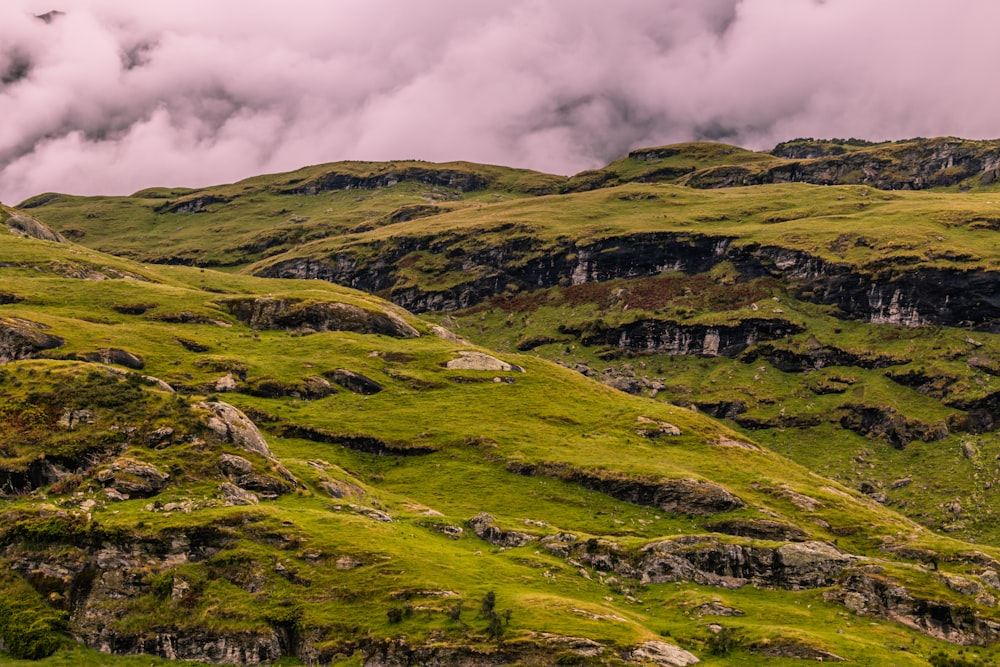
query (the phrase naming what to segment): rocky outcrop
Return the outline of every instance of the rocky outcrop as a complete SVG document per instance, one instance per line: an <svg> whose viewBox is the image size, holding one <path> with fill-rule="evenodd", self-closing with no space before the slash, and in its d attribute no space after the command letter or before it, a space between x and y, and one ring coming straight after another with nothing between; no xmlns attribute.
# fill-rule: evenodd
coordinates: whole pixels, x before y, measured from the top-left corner
<svg viewBox="0 0 1000 667"><path fill-rule="evenodd" d="M122 349L114 348L103 348L94 352L83 354L82 357L88 361L98 363L119 365L134 370L142 370L145 366L145 362L140 356Z"/></svg>
<svg viewBox="0 0 1000 667"><path fill-rule="evenodd" d="M652 232L613 236L584 243L572 241L543 241L530 230L510 225L500 242L488 245L477 237L500 229L480 230L475 236L449 232L439 236L405 237L377 241L326 257L299 258L281 261L260 270L261 276L327 280L384 296L413 312L465 309L508 291L528 292L542 288L654 276L674 271L691 275L705 273L721 262L731 262L745 281L766 276L790 282L798 299L837 307L842 317L870 322L907 325L936 324L1000 331L1000 276L996 272L948 267L917 267L902 271L835 263L800 250L755 244L736 244L732 237L672 232ZM458 284L444 289L421 288L399 270L406 257L414 252L429 252L448 261L441 271L466 278Z"/></svg>
<svg viewBox="0 0 1000 667"><path fill-rule="evenodd" d="M706 528L714 532L753 539L777 541L800 542L808 539L808 534L797 526L785 522L768 519L732 519L728 520L716 521L706 525Z"/></svg>
<svg viewBox="0 0 1000 667"><path fill-rule="evenodd" d="M155 210L159 213L175 213L179 214L196 213L205 213L209 211L208 207L214 204L224 203L228 203L229 198L218 195L195 195L176 201L169 201L162 205Z"/></svg>
<svg viewBox="0 0 1000 667"><path fill-rule="evenodd" d="M347 331L366 334L381 334L399 338L416 338L420 333L397 314L387 311L373 311L349 304L333 302L305 302L294 299L246 298L221 302L235 317L252 328L263 329L309 330L314 332L333 331Z"/></svg>
<svg viewBox="0 0 1000 667"><path fill-rule="evenodd" d="M11 318L0 318L0 364L34 357L47 350L62 346L65 342L62 338L45 332L48 327L42 324L26 320Z"/></svg>
<svg viewBox="0 0 1000 667"><path fill-rule="evenodd" d="M775 147L774 156L787 159L779 161L706 167L693 173L682 181L691 188L718 188L776 183L801 182L820 185L865 184L884 190L914 190L955 185L966 179L976 178L981 185L988 185L996 179L1000 165L1000 147L996 142L970 141L952 138L938 138L853 146L851 151L833 142L795 141Z"/></svg>
<svg viewBox="0 0 1000 667"><path fill-rule="evenodd" d="M885 368L889 366L908 363L908 359L869 353L856 354L831 345L826 345L815 342L798 349L793 349L770 344L761 344L745 356L744 361L751 363L759 357L763 357L777 369L786 372L803 372L809 370L817 370L830 366L851 366L869 369Z"/></svg>
<svg viewBox="0 0 1000 667"><path fill-rule="evenodd" d="M767 641L757 642L747 646L747 650L753 653L767 657L817 661L822 662L844 662L845 658L826 650L790 639L780 639L775 641Z"/></svg>
<svg viewBox="0 0 1000 667"><path fill-rule="evenodd" d="M459 357L446 362L445 367L450 370L471 370L494 371L509 372L513 371L520 372L525 372L522 367L505 362L490 355L481 352L471 351L459 351Z"/></svg>
<svg viewBox="0 0 1000 667"><path fill-rule="evenodd" d="M510 547L521 547L539 538L526 533L515 531L504 531L495 525L495 519L492 515L482 512L467 521L470 527L477 536L495 546Z"/></svg>
<svg viewBox="0 0 1000 667"><path fill-rule="evenodd" d="M441 168L430 165L399 165L382 163L371 165L371 171L367 174L337 169L335 165L327 173L304 182L295 183L280 190L282 194L298 194L313 195L334 190L370 190L391 187L402 182L416 182L429 186L456 189L462 192L469 192L487 189L494 184L493 179L485 173L457 168Z"/></svg>
<svg viewBox="0 0 1000 667"><path fill-rule="evenodd" d="M31 238L59 243L67 243L66 239L43 223L33 217L22 212L4 208L0 212L0 222L4 223L15 234Z"/></svg>
<svg viewBox="0 0 1000 667"><path fill-rule="evenodd" d="M662 354L734 357L759 341L787 337L800 332L802 328L784 319L751 318L734 325L689 325L660 319L644 319L616 326L596 326L594 331L582 334L581 341L584 345L610 345L625 349Z"/></svg>
<svg viewBox="0 0 1000 667"><path fill-rule="evenodd" d="M651 543L642 548L642 556L629 575L648 583L659 583L679 581L692 581L704 585L737 588L750 584L764 587L797 590L824 587L834 584L842 572L857 559L824 542L789 543L776 548L751 546L746 544L723 542L714 538L691 536Z"/></svg>
<svg viewBox="0 0 1000 667"><path fill-rule="evenodd" d="M291 438L299 438L326 444L337 444L353 450L381 456L412 456L429 454L435 452L436 448L402 442L391 442L370 435L337 433L314 427L286 422L271 425L269 429L282 437Z"/></svg>
<svg viewBox="0 0 1000 667"><path fill-rule="evenodd" d="M629 651L626 656L628 661L645 665L650 664L660 667L682 667L699 663L699 659L689 652L682 649L678 646L661 641L647 641Z"/></svg>
<svg viewBox="0 0 1000 667"><path fill-rule="evenodd" d="M363 375L346 369L337 369L324 373L324 376L333 382L355 393L366 395L373 395L382 391L382 386L378 383Z"/></svg>
<svg viewBox="0 0 1000 667"><path fill-rule="evenodd" d="M213 632L202 629L180 628L157 632L153 634L121 632L108 627L84 636L85 641L89 646L102 652L120 655L154 655L170 660L181 660L230 665L270 665L283 655L278 634L273 630L258 632Z"/></svg>
<svg viewBox="0 0 1000 667"><path fill-rule="evenodd" d="M838 587L824 594L825 599L839 601L859 615L883 618L904 624L936 638L958 644L986 646L1000 640L1000 623L981 618L970 607L949 602L918 596L891 577L884 575L876 566L849 570Z"/></svg>
<svg viewBox="0 0 1000 667"><path fill-rule="evenodd" d="M679 436L683 433L678 427L668 422L652 419L644 416L640 416L636 419L638 427L635 433L644 437L653 439L663 437L670 437Z"/></svg>
<svg viewBox="0 0 1000 667"><path fill-rule="evenodd" d="M140 498L145 498L158 494L166 485L171 476L161 471L155 466L129 458L120 458L98 472L96 476L97 481L103 484L105 488L113 490L119 499Z"/></svg>
<svg viewBox="0 0 1000 667"><path fill-rule="evenodd" d="M637 476L609 470L584 470L560 463L541 463L509 462L506 469L517 474L558 478L633 504L655 507L672 514L707 515L727 512L744 507L743 501L721 486L708 481L682 478L676 479Z"/></svg>
<svg viewBox="0 0 1000 667"><path fill-rule="evenodd" d="M254 396L273 398L288 396L298 399L310 400L324 398L337 392L326 378L318 376L308 376L296 382L288 382L269 376L265 376L247 379L244 383L238 384L230 373L210 385L215 391L238 391Z"/></svg>
<svg viewBox="0 0 1000 667"><path fill-rule="evenodd" d="M56 482L70 474L69 470L59 462L40 457L25 463L11 465L5 462L0 468L0 497L10 497L21 495Z"/></svg>
<svg viewBox="0 0 1000 667"><path fill-rule="evenodd" d="M930 424L917 419L909 418L888 406L852 404L844 404L838 409L840 426L862 435L882 438L898 449L904 449L911 441L918 440L926 442L935 442L948 436L948 428L944 423Z"/></svg>
<svg viewBox="0 0 1000 667"><path fill-rule="evenodd" d="M255 473L252 462L240 456L229 454L222 454L219 459L218 468L227 479L241 489L257 493L255 497L274 498L294 490L295 486L288 481L271 475Z"/></svg>
<svg viewBox="0 0 1000 667"><path fill-rule="evenodd" d="M263 436L252 421L243 413L232 405L219 401L195 403L193 407L207 411L210 415L206 421L206 425L221 439L225 442L231 442L249 451L269 459L275 459Z"/></svg>
<svg viewBox="0 0 1000 667"><path fill-rule="evenodd" d="M220 467L229 473L228 477L242 488L258 492L261 496L272 498L303 486L278 460L272 453L263 436L252 421L243 413L232 405L220 401L196 403L193 407L207 411L209 415L206 420L206 425L224 442L232 443L247 451L262 457L268 461L276 476L258 474L251 471L240 472L241 464L234 459L228 459L229 463L220 463Z"/></svg>
<svg viewBox="0 0 1000 667"><path fill-rule="evenodd" d="M451 310L469 307L503 292L512 284L521 292L563 284L572 284L656 275L664 271L704 272L720 261L732 239L690 234L666 233L646 233L612 237L588 244L545 244L528 229L509 224L468 235L451 233L436 237L404 237L375 242L351 252L342 252L325 259L307 258L282 261L261 269L258 276L321 279L374 293L385 294L390 300L412 312ZM467 276L467 280L457 286L438 291L431 291L408 285L400 285L399 265L406 256L416 252L429 252L448 259L447 272ZM487 232L503 236L499 243L488 243L481 239ZM378 259L368 261L359 259L359 251Z"/></svg>

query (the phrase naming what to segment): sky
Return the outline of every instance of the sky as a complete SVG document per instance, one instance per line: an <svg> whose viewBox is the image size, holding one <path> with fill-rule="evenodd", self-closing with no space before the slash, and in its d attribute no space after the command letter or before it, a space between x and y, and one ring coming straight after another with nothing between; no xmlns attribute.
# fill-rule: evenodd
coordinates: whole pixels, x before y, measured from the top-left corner
<svg viewBox="0 0 1000 667"><path fill-rule="evenodd" d="M994 0L281 0L184 0L129 2L118 0L3 0L0 4L0 200L10 205L46 191L80 194L127 194L151 185L199 187L336 160L469 160L569 174L603 165L635 148L695 140L725 141L761 151L795 137L851 137L880 140L952 135L975 139L1000 138L999 38L1000 4Z"/></svg>

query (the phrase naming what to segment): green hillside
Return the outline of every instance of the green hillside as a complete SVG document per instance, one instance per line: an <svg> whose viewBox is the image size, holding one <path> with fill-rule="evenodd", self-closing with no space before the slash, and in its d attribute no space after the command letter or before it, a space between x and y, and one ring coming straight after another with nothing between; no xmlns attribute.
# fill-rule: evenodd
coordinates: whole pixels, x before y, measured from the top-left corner
<svg viewBox="0 0 1000 667"><path fill-rule="evenodd" d="M987 168L930 191L892 192L865 185L782 183L704 189L704 174L730 166L765 175L772 166L863 154L887 160L923 144L861 146L801 159L698 144L634 152L599 175L568 178L461 163L338 164L198 191L147 190L127 199L44 195L2 212L0 251L0 558L4 565L0 631L10 664L149 664L159 659L248 664L548 664L767 665L838 659L861 665L993 664L998 660L1000 564L996 525L998 328L996 212ZM943 142L954 151L989 152L986 142ZM60 242L37 219L79 243Z"/></svg>

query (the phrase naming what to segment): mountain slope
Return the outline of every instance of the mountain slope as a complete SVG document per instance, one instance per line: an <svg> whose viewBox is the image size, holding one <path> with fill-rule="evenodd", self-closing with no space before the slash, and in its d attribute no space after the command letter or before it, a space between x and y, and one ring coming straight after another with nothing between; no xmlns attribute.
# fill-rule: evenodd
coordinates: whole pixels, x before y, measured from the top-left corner
<svg viewBox="0 0 1000 667"><path fill-rule="evenodd" d="M992 143L933 140L869 146L802 139L766 155L709 143L640 150L602 170L566 178L462 163L343 163L195 191L148 190L126 199L44 195L1 213L14 234L0 243L0 359L3 365L3 557L14 573L3 585L27 610L8 641L28 626L69 631L103 651L254 664L292 655L305 662L382 664L639 663L771 664L778 659L843 657L864 664L924 664L950 643L993 646L1000 626L996 605L996 526L1000 409L994 385L1000 354L994 188L988 176ZM959 166L969 174L933 192L885 192L866 185L818 186L777 180L819 180L857 163L870 184L916 188L945 185L936 173ZM64 242L43 224L95 247L162 264L142 265ZM330 283L357 287L425 315L422 320L389 303ZM240 274L164 265L178 262L225 267ZM38 631L40 653L59 634ZM49 660L99 660L77 651Z"/></svg>
<svg viewBox="0 0 1000 667"><path fill-rule="evenodd" d="M993 590L1000 552L938 536L850 489L824 479L694 411L621 393L542 359L479 349L376 298L321 282L276 281L181 267L144 266L69 244L26 238L2 231L1 355L2 557L6 570L0 629L8 650L41 656L58 646L61 627L91 647L114 653L257 665L291 655L306 663L642 664L772 664L779 655L921 665L950 642L992 646L1000 629ZM73 650L50 659L105 664L111 659Z"/></svg>

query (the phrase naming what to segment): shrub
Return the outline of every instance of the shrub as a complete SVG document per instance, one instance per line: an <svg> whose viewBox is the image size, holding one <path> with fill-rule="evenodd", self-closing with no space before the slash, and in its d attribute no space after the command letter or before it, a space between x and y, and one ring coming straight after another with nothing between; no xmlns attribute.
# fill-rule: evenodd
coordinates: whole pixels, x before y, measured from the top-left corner
<svg viewBox="0 0 1000 667"><path fill-rule="evenodd" d="M482 600L481 605L481 609L480 611L482 615L488 617L493 614L496 602L496 597L494 591L489 591Z"/></svg>
<svg viewBox="0 0 1000 667"><path fill-rule="evenodd" d="M47 606L30 586L18 577L7 575L0 578L0 586L4 590L0 597L0 636L11 654L18 658L36 660L49 656L57 650L64 641L63 633L66 628L66 615Z"/></svg>
<svg viewBox="0 0 1000 667"><path fill-rule="evenodd" d="M725 656L744 645L745 640L740 630L728 627L723 627L719 632L710 636L706 643L706 649L709 654L717 656Z"/></svg>

